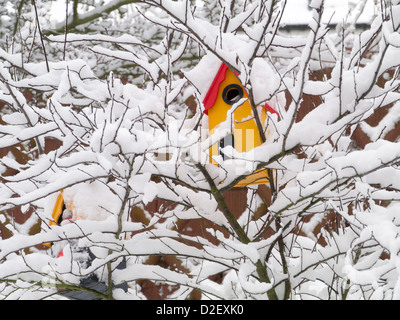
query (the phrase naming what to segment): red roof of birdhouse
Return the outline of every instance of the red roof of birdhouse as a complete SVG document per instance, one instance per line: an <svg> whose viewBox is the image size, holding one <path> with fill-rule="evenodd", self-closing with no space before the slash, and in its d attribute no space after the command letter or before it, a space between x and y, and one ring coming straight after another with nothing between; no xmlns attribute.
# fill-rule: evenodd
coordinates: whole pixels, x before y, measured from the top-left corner
<svg viewBox="0 0 400 320"><path fill-rule="evenodd" d="M204 107L205 107L204 112L204 113L208 115L208 110L212 108L214 106L218 93L220 84L225 80L226 72L228 68L224 63L222 63L210 87L203 101Z"/></svg>
<svg viewBox="0 0 400 320"><path fill-rule="evenodd" d="M204 109L203 113L204 112L207 116L208 114L208 110L212 108L214 105L218 95L219 89L220 84L224 81L226 76L226 72L228 68L226 64L222 63L209 89L203 101ZM266 102L263 106L267 111L278 114L278 116L279 116L278 112L274 109L267 103Z"/></svg>

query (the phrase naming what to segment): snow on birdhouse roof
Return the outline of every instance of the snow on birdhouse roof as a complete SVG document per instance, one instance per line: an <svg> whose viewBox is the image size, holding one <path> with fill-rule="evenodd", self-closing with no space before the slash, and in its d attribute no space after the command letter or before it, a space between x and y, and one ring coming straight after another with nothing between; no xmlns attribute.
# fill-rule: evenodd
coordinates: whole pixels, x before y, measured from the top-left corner
<svg viewBox="0 0 400 320"><path fill-rule="evenodd" d="M185 71L185 76L197 89L200 94L201 100L204 100L210 86L221 65L221 60L214 55L210 52L204 56L194 68L189 71Z"/></svg>

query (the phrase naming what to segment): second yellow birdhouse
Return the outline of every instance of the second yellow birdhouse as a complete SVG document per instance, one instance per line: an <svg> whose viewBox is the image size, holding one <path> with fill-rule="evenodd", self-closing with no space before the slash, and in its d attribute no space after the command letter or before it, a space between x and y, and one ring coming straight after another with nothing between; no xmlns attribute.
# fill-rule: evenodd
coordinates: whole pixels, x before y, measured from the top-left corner
<svg viewBox="0 0 400 320"><path fill-rule="evenodd" d="M262 141L255 119L252 108L248 100L246 100L238 106L231 110L235 103L243 98L247 98L247 94L241 84L237 76L224 64L221 65L203 101L204 107L204 113L208 115L209 135L212 135L218 125L227 120L229 114L232 133L210 148L210 162L217 164L213 158L214 156L221 155L224 160L227 158L220 150L230 144L237 152L247 152L251 150L255 147L261 145ZM260 170L249 176L237 185L242 186L253 184L268 183L268 176L266 170ZM268 112L278 113L267 104L257 108L261 122L264 123Z"/></svg>

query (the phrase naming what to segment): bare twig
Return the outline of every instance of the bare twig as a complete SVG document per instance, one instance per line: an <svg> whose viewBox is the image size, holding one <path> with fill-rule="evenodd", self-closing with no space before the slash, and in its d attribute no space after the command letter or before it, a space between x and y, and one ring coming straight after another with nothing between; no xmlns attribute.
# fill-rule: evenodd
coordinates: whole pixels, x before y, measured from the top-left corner
<svg viewBox="0 0 400 320"><path fill-rule="evenodd" d="M47 71L48 72L50 71L49 64L45 47L43 39L43 35L41 30L39 18L38 12L35 0L32 0L33 5L35 10L36 20L37 25L40 38L45 59Z"/></svg>

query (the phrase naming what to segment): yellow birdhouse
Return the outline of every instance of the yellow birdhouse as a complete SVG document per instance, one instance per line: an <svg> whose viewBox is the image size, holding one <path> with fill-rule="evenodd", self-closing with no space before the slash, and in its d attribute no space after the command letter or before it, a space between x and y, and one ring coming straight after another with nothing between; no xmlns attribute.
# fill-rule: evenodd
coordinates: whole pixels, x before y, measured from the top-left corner
<svg viewBox="0 0 400 320"><path fill-rule="evenodd" d="M62 190L55 194L50 195L47 199L45 207L45 213L49 219L49 226L52 227L58 225L73 223L79 220L103 221L112 215L111 213L119 210L117 197L108 187L103 181L97 180L89 183L79 183ZM45 244L50 247L52 247L50 243Z"/></svg>
<svg viewBox="0 0 400 320"><path fill-rule="evenodd" d="M52 220L48 221L50 226L59 225L64 220L72 218L72 214L73 208L71 205L67 205L64 200L63 193L62 189L58 195L56 199L52 213ZM45 246L51 247L52 243L44 243ZM66 209L69 213L68 217L67 215L66 217Z"/></svg>
<svg viewBox="0 0 400 320"><path fill-rule="evenodd" d="M52 220L50 220L50 225L56 225L60 223L60 222L64 207L65 207L64 200L62 193L62 190L58 195L56 201L52 214Z"/></svg>
<svg viewBox="0 0 400 320"><path fill-rule="evenodd" d="M217 164L212 157L219 155L225 160L226 156L220 150L230 144L237 152L247 152L258 146L262 143L261 137L254 117L253 110L248 100L236 107L232 112L230 111L234 104L243 98L248 97L238 78L225 64L222 63L203 101L205 109L204 113L208 115L209 135L212 135L218 125L227 120L229 114L231 118L230 122L232 130L231 134L212 146L210 149L210 162ZM236 185L239 186L245 186L251 184L259 184L268 182L268 175L266 170L260 170L249 176ZM278 113L267 104L257 108L261 122L264 123L267 117L267 112Z"/></svg>

